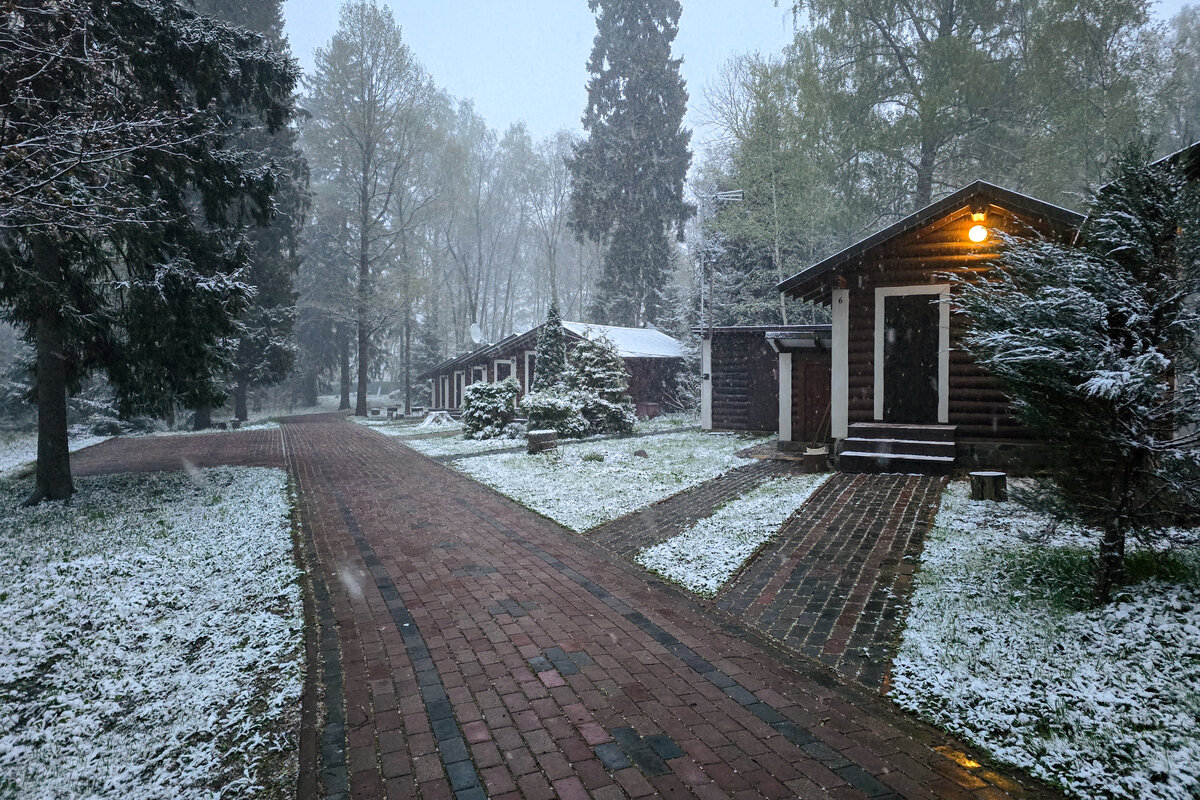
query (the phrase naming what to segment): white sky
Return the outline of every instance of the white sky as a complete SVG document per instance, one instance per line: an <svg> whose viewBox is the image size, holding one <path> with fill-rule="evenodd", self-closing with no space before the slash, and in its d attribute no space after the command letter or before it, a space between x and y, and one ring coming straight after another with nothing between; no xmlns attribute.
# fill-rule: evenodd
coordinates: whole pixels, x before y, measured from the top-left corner
<svg viewBox="0 0 1200 800"><path fill-rule="evenodd" d="M512 123L524 120L536 140L563 128L581 131L580 119L586 100L586 63L595 33L595 21L584 0L387 0L403 31L404 38L436 82L458 99L471 99L490 126L502 132ZM684 59L682 70L690 96L688 125L694 126L705 84L711 81L731 56L754 51L776 52L791 40L791 15L786 0L777 9L771 0L685 0L673 54ZM339 3L326 0L286 0L287 30L294 53L305 70L312 66L312 49L326 43L337 26Z"/></svg>
<svg viewBox="0 0 1200 800"><path fill-rule="evenodd" d="M586 97L586 63L596 28L586 0L386 0L402 27L404 38L436 82L459 99L471 99L490 126L502 132L512 123L524 119L535 139L546 137L561 127L578 131ZM755 51L775 53L791 39L792 26L788 0L780 0L779 8L770 0L685 0L673 54L684 57L682 70L690 96L687 125L696 129L705 87L715 79L724 63L732 56ZM339 1L333 0L285 0L287 30L294 53L305 70L312 66L312 49L327 42L337 26ZM1159 18L1169 18L1184 4L1184 0L1162 0L1157 9ZM697 130L693 143L705 137Z"/></svg>

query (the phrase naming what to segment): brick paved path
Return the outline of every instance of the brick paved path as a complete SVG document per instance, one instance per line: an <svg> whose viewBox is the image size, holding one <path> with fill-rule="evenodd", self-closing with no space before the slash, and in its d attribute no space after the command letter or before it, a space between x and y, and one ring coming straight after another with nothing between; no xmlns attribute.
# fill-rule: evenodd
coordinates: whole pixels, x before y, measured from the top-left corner
<svg viewBox="0 0 1200 800"><path fill-rule="evenodd" d="M1044 789L1018 786L967 759L950 738L899 713L879 697L835 679L823 669L788 657L720 611L703 608L552 523L381 435L338 421L318 418L284 426L283 443L289 467L299 483L307 549L320 565L312 576L318 632L312 647L312 676L320 676L327 714L317 727L311 706L305 715L320 738L301 752L318 795L328 797L516 798L723 797L954 798L1049 797ZM222 443L232 461L246 461L252 442L236 433ZM146 463L159 463L176 442L143 439ZM84 467L104 455L85 451L75 462ZM142 466L131 450L127 469Z"/></svg>
<svg viewBox="0 0 1200 800"><path fill-rule="evenodd" d="M643 549L654 545L682 532L713 513L717 507L738 497L769 479L799 473L799 465L793 462L770 460L757 460L732 470L699 485L690 490L665 499L646 508L600 526L586 533L588 539L627 559Z"/></svg>
<svg viewBox="0 0 1200 800"><path fill-rule="evenodd" d="M223 433L190 434L150 437L117 437L71 454L72 475L81 476L126 471L159 471L178 470L187 466L210 467L223 465L285 467L281 432L277 430L255 430Z"/></svg>
<svg viewBox="0 0 1200 800"><path fill-rule="evenodd" d="M924 536L935 515L944 479L925 476L836 474L818 490L749 566L728 586L719 599L717 605L790 649L825 663L872 688L881 687L899 629L902 606L911 594L911 578Z"/></svg>

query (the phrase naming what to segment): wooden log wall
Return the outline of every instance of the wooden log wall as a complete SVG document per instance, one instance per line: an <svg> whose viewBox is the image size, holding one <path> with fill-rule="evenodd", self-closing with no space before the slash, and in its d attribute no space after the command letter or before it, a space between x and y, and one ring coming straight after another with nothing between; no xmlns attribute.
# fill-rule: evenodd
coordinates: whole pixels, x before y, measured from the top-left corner
<svg viewBox="0 0 1200 800"><path fill-rule="evenodd" d="M1024 233L1037 224L992 206L988 213L987 225L994 231L983 247L969 242L966 233L973 223L967 209L899 239L882 250L869 254L855 272L848 272L849 304L849 423L874 421L874 372L875 288L882 287L947 283L945 275L987 270L994 253L995 229ZM1031 440L1031 435L1012 418L1008 400L993 377L982 370L961 348L965 320L961 314L952 313L950 327L949 396L948 423L957 426L959 439Z"/></svg>
<svg viewBox="0 0 1200 800"><path fill-rule="evenodd" d="M741 331L715 330L712 335L711 356L712 408L712 423L714 430L738 430L777 431L779 398L778 385L778 357L767 341L762 331Z"/></svg>

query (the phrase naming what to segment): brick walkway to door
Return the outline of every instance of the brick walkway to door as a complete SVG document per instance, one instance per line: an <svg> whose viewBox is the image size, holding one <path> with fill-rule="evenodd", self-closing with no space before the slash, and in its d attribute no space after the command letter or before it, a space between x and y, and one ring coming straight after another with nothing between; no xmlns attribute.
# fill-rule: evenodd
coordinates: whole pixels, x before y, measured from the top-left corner
<svg viewBox="0 0 1200 800"><path fill-rule="evenodd" d="M610 798L656 796L711 798L950 798L1051 797L1042 787L1017 785L961 756L964 746L894 710L885 700L801 660L791 660L730 615L697 605L606 552L487 489L374 432L327 417L283 426L283 451L300 488L305 534L315 560L315 615L320 623L314 656L328 715L313 729L320 739L305 760L316 764L320 797L391 798ZM148 439L142 445L150 463L174 443ZM237 440L230 440L231 459L245 459ZM103 452L76 455L81 468Z"/></svg>
<svg viewBox="0 0 1200 800"><path fill-rule="evenodd" d="M933 520L945 479L925 476L836 474L820 488L746 569L722 592L717 605L793 651L821 661L874 690L882 687L902 618L903 608L911 593L911 579L925 534Z"/></svg>

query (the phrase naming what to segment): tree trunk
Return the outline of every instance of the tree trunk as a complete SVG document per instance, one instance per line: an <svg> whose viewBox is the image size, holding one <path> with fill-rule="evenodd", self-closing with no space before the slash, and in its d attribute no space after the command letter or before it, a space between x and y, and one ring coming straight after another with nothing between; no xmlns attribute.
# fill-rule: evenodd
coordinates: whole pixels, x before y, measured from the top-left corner
<svg viewBox="0 0 1200 800"><path fill-rule="evenodd" d="M364 152L359 212L360 216L357 313L358 375L355 416L367 417L367 401L369 366L369 334L367 321L370 286L370 249L369 232L371 228L370 201L367 176L370 172L370 165Z"/></svg>
<svg viewBox="0 0 1200 800"><path fill-rule="evenodd" d="M340 397L339 410L350 410L349 390L350 380L350 352L349 335L344 326L339 324L337 333L338 339L340 375Z"/></svg>
<svg viewBox="0 0 1200 800"><path fill-rule="evenodd" d="M59 500L69 498L74 492L70 468L67 423L67 379L64 323L56 305L46 302L37 320L35 335L36 357L36 394L38 414L38 444L34 490L23 504L33 505L45 500ZM50 286L59 286L63 280L59 267L59 252L52 242L42 236L33 239L33 254L39 278Z"/></svg>
<svg viewBox="0 0 1200 800"><path fill-rule="evenodd" d="M310 408L316 406L318 402L318 375L316 367L307 369L302 378L301 391L302 405Z"/></svg>
<svg viewBox="0 0 1200 800"><path fill-rule="evenodd" d="M1094 588L1093 600L1096 605L1103 605L1109 602L1113 588L1121 584L1125 577L1125 528L1119 524L1113 524L1105 529L1100 544L1099 559L1096 584Z"/></svg>
<svg viewBox="0 0 1200 800"><path fill-rule="evenodd" d="M211 411L212 410L210 405L205 404L194 410L194 417L193 430L196 431L206 430L212 427Z"/></svg>
<svg viewBox="0 0 1200 800"><path fill-rule="evenodd" d="M358 328L358 350L357 389L355 415L363 417L367 416L368 379L369 371L368 359L369 335L365 323L360 322Z"/></svg>
<svg viewBox="0 0 1200 800"><path fill-rule="evenodd" d="M411 349L412 334L411 316L406 310L404 334L404 392L405 400L404 415L411 414L412 408L411 365Z"/></svg>
<svg viewBox="0 0 1200 800"><path fill-rule="evenodd" d="M248 419L247 397L248 387L244 380L240 379L236 383L234 388L235 410L235 418L244 422Z"/></svg>

